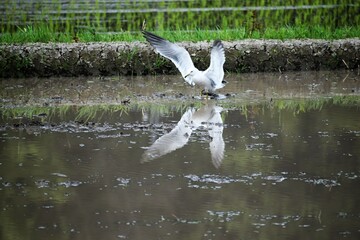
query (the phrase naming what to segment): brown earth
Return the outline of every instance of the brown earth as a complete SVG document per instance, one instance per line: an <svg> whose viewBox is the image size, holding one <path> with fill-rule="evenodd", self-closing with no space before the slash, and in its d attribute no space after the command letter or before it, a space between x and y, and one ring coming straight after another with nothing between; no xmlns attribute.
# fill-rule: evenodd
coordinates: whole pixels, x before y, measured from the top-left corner
<svg viewBox="0 0 360 240"><path fill-rule="evenodd" d="M0 45L0 77L6 78L11 77L29 77L36 76L40 77L59 76L98 76L121 75L178 74L177 70L172 63L156 54L150 44L137 42L128 43L122 42L114 42L108 43L102 42L100 43L41 43L5 45ZM226 50L226 61L224 67L226 72L255 72L315 70L355 69L360 67L360 39L343 39L341 40L288 40L284 41L278 40L246 40L230 42L224 42ZM199 42L195 43L185 42L178 44L187 48L192 56L195 66L202 70L206 69L209 63L209 50L212 42Z"/></svg>

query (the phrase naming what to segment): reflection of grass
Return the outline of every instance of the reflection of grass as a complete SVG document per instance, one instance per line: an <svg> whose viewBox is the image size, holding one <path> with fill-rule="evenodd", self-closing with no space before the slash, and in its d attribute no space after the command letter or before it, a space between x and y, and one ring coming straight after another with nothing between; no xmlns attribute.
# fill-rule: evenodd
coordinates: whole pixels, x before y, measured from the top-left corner
<svg viewBox="0 0 360 240"><path fill-rule="evenodd" d="M201 107L203 103L198 101L181 101L177 103L175 103L172 101L166 101L159 104L154 103L150 102L143 102L135 105L135 109L140 109L152 111L158 111L162 113L168 113L173 111L182 112L186 110L189 106L197 107Z"/></svg>
<svg viewBox="0 0 360 240"><path fill-rule="evenodd" d="M26 118L31 118L35 116L44 115L49 116L55 110L54 108L46 107L17 107L13 108L9 108L1 109L0 112L3 119L7 119Z"/></svg>
<svg viewBox="0 0 360 240"><path fill-rule="evenodd" d="M59 117L60 119L65 118L70 113L75 116L75 120L80 120L85 122L92 121L100 121L105 114L113 114L115 113L126 114L130 111L146 111L161 114L168 114L172 112L184 112L190 105L198 108L202 106L203 102L190 100L186 101L169 100L163 101L133 101L126 105L121 104L117 105L104 104L98 105L87 105L77 106L65 105L54 107L26 107L4 108L0 110L0 114L3 120L22 118L31 118L39 116L46 116L48 119L55 116ZM251 103L243 100L239 101L233 99L216 102L218 105L228 109L239 109L245 116L250 112L254 114L260 113L264 107L268 107L275 111L291 111L295 114L316 110L321 110L325 105L330 104L338 106L360 106L360 96L353 95L347 96L336 96L329 98L301 99L277 99L270 102L262 102L260 101Z"/></svg>
<svg viewBox="0 0 360 240"><path fill-rule="evenodd" d="M102 105L87 105L79 106L65 105L54 107L36 107L38 106L30 107L23 107L5 108L0 110L0 115L3 120L18 119L32 119L35 117L40 117L49 121L52 117L56 116L60 119L68 118L68 114L75 116L75 120L80 120L86 122L93 120L101 120L104 114L120 113L120 115L128 113L129 107L125 105L108 105L104 104Z"/></svg>
<svg viewBox="0 0 360 240"><path fill-rule="evenodd" d="M128 110L128 107L124 105L111 105L101 104L103 105L99 105L81 106L77 107L77 112L75 121L76 120L81 120L87 122L96 119L97 121L101 120L105 113L106 114L120 113L120 117L124 112L126 114Z"/></svg>
<svg viewBox="0 0 360 240"><path fill-rule="evenodd" d="M45 120L50 121L53 117L57 117L61 119L66 117L66 113L67 114L71 111L72 107L71 105L60 105L62 106L52 107L45 107L33 106L6 108L2 108L0 111L0 115L3 120L18 119L21 121L21 119L27 119L40 118L41 120Z"/></svg>
<svg viewBox="0 0 360 240"><path fill-rule="evenodd" d="M295 100L280 99L276 100L270 105L275 109L279 111L284 110L291 110L295 114L303 112L307 112L313 110L321 110L325 105L330 104L341 106L360 106L360 96L351 95L349 96L337 96L330 98L303 99L293 99Z"/></svg>
<svg viewBox="0 0 360 240"><path fill-rule="evenodd" d="M343 27L332 29L320 26L292 26L294 27L287 26L287 27L259 29L254 29L249 31L244 27L240 27L236 29L212 30L200 30L200 29L189 31L185 30L165 31L156 31L157 34L172 41L202 41L216 39L229 40L227 41L246 39L302 39L306 38L321 39L338 39L360 37L360 26L347 27ZM98 42L123 41L127 42L140 40L145 41L140 32L124 32L111 34L105 33L98 33L93 29L85 29L76 33L76 35L70 33L58 33L52 30L46 25L41 24L37 26L30 26L20 29L14 33L3 33L0 38L0 43L14 43L37 42Z"/></svg>

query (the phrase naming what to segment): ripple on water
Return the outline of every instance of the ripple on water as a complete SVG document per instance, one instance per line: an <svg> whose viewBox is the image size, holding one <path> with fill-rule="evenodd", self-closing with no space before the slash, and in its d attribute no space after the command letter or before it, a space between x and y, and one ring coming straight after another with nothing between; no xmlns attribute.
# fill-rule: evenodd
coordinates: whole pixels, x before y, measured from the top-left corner
<svg viewBox="0 0 360 240"><path fill-rule="evenodd" d="M192 188L209 189L220 189L222 184L228 184L243 181L243 182L248 180L244 180L235 178L228 176L224 176L213 174L205 174L200 176L193 174L188 174L190 175L185 175L184 177L190 180L188 184L188 187Z"/></svg>
<svg viewBox="0 0 360 240"><path fill-rule="evenodd" d="M215 220L219 221L220 222L228 222L234 220L235 217L243 213L240 211L219 211L207 210L207 212L209 215L210 216L208 220L212 221Z"/></svg>
<svg viewBox="0 0 360 240"><path fill-rule="evenodd" d="M225 184L239 184L254 185L255 183L259 183L263 185L268 182L274 185L279 184L284 184L284 182L293 181L299 181L308 184L318 185L326 187L331 187L342 186L338 179L340 175L341 176L349 180L353 180L358 178L359 174L353 172L347 173L342 172L334 174L330 177L311 176L303 172L295 173L283 172L266 174L260 172L246 175L226 176L219 175L213 174L206 174L202 175L190 174L183 176L189 180L188 187L192 188L207 189L219 189Z"/></svg>

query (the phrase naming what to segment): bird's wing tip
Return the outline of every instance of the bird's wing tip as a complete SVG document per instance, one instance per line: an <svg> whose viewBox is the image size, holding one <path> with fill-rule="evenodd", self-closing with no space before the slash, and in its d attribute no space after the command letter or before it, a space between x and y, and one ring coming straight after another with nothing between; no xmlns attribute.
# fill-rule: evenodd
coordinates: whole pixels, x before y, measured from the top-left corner
<svg viewBox="0 0 360 240"><path fill-rule="evenodd" d="M141 30L142 33L145 39L152 44L154 43L167 42L169 41L153 33L149 32L145 30Z"/></svg>
<svg viewBox="0 0 360 240"><path fill-rule="evenodd" d="M222 46L222 41L218 39L216 39L215 41L214 39L213 46Z"/></svg>

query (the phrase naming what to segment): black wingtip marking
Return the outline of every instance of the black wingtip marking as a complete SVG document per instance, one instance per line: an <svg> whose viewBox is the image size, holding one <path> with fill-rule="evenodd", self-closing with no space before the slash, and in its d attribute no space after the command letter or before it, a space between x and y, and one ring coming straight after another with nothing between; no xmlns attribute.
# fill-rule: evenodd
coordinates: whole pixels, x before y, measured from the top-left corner
<svg viewBox="0 0 360 240"><path fill-rule="evenodd" d="M218 39L213 42L213 47L223 47L223 45L221 41L221 40Z"/></svg>
<svg viewBox="0 0 360 240"><path fill-rule="evenodd" d="M144 37L148 42L153 43L157 43L165 41L167 41L167 40L159 36L147 31L143 30L141 31Z"/></svg>

